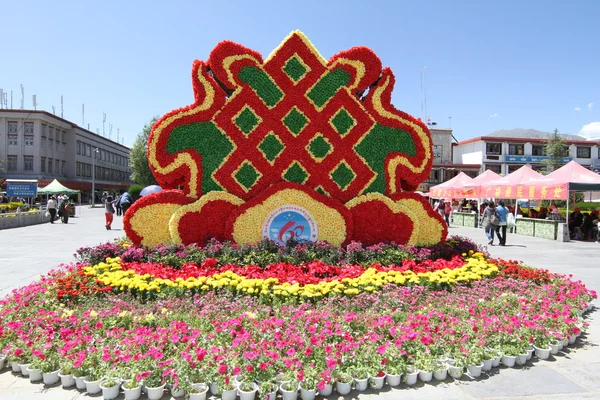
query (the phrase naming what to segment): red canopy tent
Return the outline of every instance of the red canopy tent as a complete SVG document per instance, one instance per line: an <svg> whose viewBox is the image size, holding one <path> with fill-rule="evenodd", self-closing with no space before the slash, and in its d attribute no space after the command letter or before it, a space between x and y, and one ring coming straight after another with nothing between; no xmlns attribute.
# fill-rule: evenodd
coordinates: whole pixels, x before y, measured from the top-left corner
<svg viewBox="0 0 600 400"><path fill-rule="evenodd" d="M500 175L490 170L486 170L475 178L473 178L471 182L466 184L465 187L467 189L475 189L475 197L479 198L481 197L480 193L480 189L481 185L488 181L502 179Z"/></svg>
<svg viewBox="0 0 600 400"><path fill-rule="evenodd" d="M552 180L545 177L532 169L529 166L525 165L512 173L499 179L492 179L481 184L479 195L483 198L533 199L552 199L552 193L549 193L548 186Z"/></svg>
<svg viewBox="0 0 600 400"><path fill-rule="evenodd" d="M555 181L555 185L559 186L563 189L564 193L563 199L568 198L567 191L596 191L600 190L600 175L584 167L575 161L572 161L551 173L545 177Z"/></svg>
<svg viewBox="0 0 600 400"><path fill-rule="evenodd" d="M464 185L471 183L473 179L461 171L460 173L453 178L441 184L431 187L429 191L430 198L466 198L477 197L476 188L466 189Z"/></svg>

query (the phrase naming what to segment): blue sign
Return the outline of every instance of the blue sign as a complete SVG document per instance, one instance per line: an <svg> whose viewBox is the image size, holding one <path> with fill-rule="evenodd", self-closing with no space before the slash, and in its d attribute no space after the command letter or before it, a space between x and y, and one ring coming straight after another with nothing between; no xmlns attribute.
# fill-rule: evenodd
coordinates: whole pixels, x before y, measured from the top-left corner
<svg viewBox="0 0 600 400"><path fill-rule="evenodd" d="M293 205L285 205L278 208L271 213L263 225L263 236L280 244L284 244L291 240L296 241L316 241L318 237L318 231L316 223L308 211L301 207Z"/></svg>
<svg viewBox="0 0 600 400"><path fill-rule="evenodd" d="M7 183L7 196L12 197L36 197L37 193L37 183Z"/></svg>
<svg viewBox="0 0 600 400"><path fill-rule="evenodd" d="M540 163L544 160L550 159L548 156L527 156L505 155L505 162L526 163ZM570 157L564 157L560 159L560 162L565 164L571 161L573 159Z"/></svg>

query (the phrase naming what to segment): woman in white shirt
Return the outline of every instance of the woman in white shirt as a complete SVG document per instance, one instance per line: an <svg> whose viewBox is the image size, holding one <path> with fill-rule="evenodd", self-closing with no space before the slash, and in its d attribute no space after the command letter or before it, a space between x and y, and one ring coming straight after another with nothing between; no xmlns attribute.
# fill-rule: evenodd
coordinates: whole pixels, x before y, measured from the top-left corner
<svg viewBox="0 0 600 400"><path fill-rule="evenodd" d="M54 196L52 196L49 200L47 204L47 208L50 214L50 221L53 225L56 216L57 210L57 202Z"/></svg>

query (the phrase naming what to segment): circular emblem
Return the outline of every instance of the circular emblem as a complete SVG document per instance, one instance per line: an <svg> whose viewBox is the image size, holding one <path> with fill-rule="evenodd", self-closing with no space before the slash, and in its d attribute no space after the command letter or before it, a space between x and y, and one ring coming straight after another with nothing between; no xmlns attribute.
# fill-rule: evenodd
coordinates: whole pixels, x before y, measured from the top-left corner
<svg viewBox="0 0 600 400"><path fill-rule="evenodd" d="M317 241L318 235L318 230L317 225L311 214L305 209L301 207L293 205L285 205L278 207L272 211L264 222L262 231L263 236L280 244L284 244L290 240L299 241Z"/></svg>

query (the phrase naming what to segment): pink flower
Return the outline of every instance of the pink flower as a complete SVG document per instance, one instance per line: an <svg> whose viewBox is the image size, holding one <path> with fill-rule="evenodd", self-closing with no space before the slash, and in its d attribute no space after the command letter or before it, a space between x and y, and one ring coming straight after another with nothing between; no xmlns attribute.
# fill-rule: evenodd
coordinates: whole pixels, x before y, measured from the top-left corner
<svg viewBox="0 0 600 400"><path fill-rule="evenodd" d="M228 369L227 370L227 365L223 364L220 364L218 368L218 373L221 374L226 374Z"/></svg>

